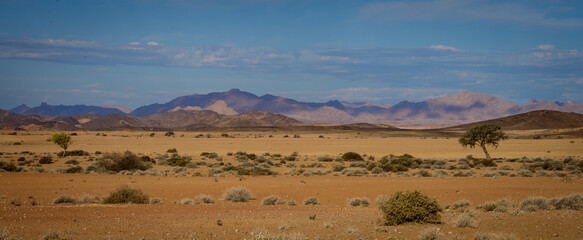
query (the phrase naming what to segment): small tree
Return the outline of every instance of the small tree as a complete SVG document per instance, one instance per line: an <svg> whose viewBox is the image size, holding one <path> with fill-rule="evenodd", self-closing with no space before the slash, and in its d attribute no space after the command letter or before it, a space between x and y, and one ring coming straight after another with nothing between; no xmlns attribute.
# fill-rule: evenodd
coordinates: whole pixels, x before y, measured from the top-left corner
<svg viewBox="0 0 583 240"><path fill-rule="evenodd" d="M66 156L66 151L68 147L72 144L71 136L63 132L58 133L54 134L53 134L51 138L51 141L59 146L64 149L63 156L63 157Z"/></svg>
<svg viewBox="0 0 583 240"><path fill-rule="evenodd" d="M482 124L474 127L467 132L459 139L459 143L464 147L470 146L470 148L474 148L477 144L481 147L485 154L487 159L490 159L490 156L486 148L486 145L491 145L497 148L499 144L499 141L508 139L508 136L502 131L500 126L495 124Z"/></svg>

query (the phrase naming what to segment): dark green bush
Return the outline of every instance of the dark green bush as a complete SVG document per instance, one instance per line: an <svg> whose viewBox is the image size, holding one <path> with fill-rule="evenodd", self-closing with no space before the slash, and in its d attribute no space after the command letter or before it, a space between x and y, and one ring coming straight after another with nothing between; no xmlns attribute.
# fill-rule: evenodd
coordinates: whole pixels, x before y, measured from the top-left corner
<svg viewBox="0 0 583 240"><path fill-rule="evenodd" d="M95 161L92 165L88 167L87 171L105 172L110 171L119 172L125 170L129 171L138 170L146 170L152 167L149 162L145 162L139 157L135 154L129 151L122 153L115 152L113 153L106 153L102 158Z"/></svg>
<svg viewBox="0 0 583 240"><path fill-rule="evenodd" d="M407 171L411 168L417 168L423 161L408 154L404 154L400 156L389 155L391 156L385 156L381 158L378 162L378 166L386 172L400 172Z"/></svg>
<svg viewBox="0 0 583 240"><path fill-rule="evenodd" d="M444 211L443 210L436 200L425 195L418 191L410 192L408 191L404 193L399 191L391 196L388 200L382 202L379 207L383 213L384 217L384 224L389 225L397 225L409 222L424 223L439 223L441 219L440 212Z"/></svg>
<svg viewBox="0 0 583 240"><path fill-rule="evenodd" d="M66 157L67 156L87 156L91 155L87 152L82 150L74 150L70 151L67 151L65 154L63 150L56 155L62 158L64 153Z"/></svg>
<svg viewBox="0 0 583 240"><path fill-rule="evenodd" d="M175 166L184 167L190 163L190 160L182 158L178 157L180 156L174 157L174 155L171 159L167 160L167 163L171 166Z"/></svg>
<svg viewBox="0 0 583 240"><path fill-rule="evenodd" d="M65 173L81 173L83 172L83 168L80 166L75 166L71 167L65 170Z"/></svg>
<svg viewBox="0 0 583 240"><path fill-rule="evenodd" d="M39 161L40 164L49 164L53 163L53 161L52 157L48 156L44 156L40 158Z"/></svg>
<svg viewBox="0 0 583 240"><path fill-rule="evenodd" d="M346 152L340 157L345 161L362 161L364 160L360 154L353 152Z"/></svg>
<svg viewBox="0 0 583 240"><path fill-rule="evenodd" d="M166 131L165 136L170 137L171 136L175 136L175 133L171 131L168 132L167 133Z"/></svg>
<svg viewBox="0 0 583 240"><path fill-rule="evenodd" d="M563 162L551 160L552 159L547 159L543 161L545 162L536 162L528 165L528 170L532 171L533 172L540 168L544 170L551 171L561 171L563 170L565 166Z"/></svg>
<svg viewBox="0 0 583 240"><path fill-rule="evenodd" d="M17 166L12 162L9 163L5 162L0 162L0 169L1 169L8 172L20 172L24 169L22 168Z"/></svg>
<svg viewBox="0 0 583 240"><path fill-rule="evenodd" d="M165 152L170 153L177 153L178 152L176 148L172 148L170 149L169 149Z"/></svg>
<svg viewBox="0 0 583 240"><path fill-rule="evenodd" d="M123 204L127 203L136 204L148 204L149 200L148 196L140 190L131 188L126 185L122 185L112 192L102 200L102 203L107 204Z"/></svg>

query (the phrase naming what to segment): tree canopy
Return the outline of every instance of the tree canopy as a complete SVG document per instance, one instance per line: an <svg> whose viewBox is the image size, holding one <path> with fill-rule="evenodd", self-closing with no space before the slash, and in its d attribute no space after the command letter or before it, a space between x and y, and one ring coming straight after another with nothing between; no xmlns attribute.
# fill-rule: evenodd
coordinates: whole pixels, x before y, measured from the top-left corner
<svg viewBox="0 0 583 240"><path fill-rule="evenodd" d="M497 148L500 141L508 139L508 136L502 131L500 126L496 124L482 124L474 127L467 132L461 137L460 136L459 142L464 148L468 146L471 148L475 148L475 146L480 146L484 152L487 159L490 159L490 156L486 148L486 145L491 145Z"/></svg>
<svg viewBox="0 0 583 240"><path fill-rule="evenodd" d="M51 141L59 146L64 149L63 156L63 157L66 156L66 151L68 147L72 144L71 136L63 132L58 133L54 134L53 134L51 138Z"/></svg>

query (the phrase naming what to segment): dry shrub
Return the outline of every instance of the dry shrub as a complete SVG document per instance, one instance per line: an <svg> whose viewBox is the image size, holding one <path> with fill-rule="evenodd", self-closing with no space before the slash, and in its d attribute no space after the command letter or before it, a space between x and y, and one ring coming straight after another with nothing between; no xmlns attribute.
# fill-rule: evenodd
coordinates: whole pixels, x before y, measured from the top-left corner
<svg viewBox="0 0 583 240"><path fill-rule="evenodd" d="M318 199L319 198L313 197L309 197L307 198L303 201L303 205L320 205L320 203Z"/></svg>
<svg viewBox="0 0 583 240"><path fill-rule="evenodd" d="M223 194L223 200L225 200L235 202L246 202L250 200L254 200L255 199L252 193L249 189L243 187L239 187L237 188L233 188L226 190Z"/></svg>
<svg viewBox="0 0 583 240"><path fill-rule="evenodd" d="M10 237L10 230L9 232L8 228L0 228L0 240L14 240L15 238Z"/></svg>
<svg viewBox="0 0 583 240"><path fill-rule="evenodd" d="M251 233L251 234L255 240L302 240L306 237L302 234L297 232L289 233L284 233L280 234L276 233L272 233L267 230L264 228L260 228L255 230Z"/></svg>
<svg viewBox="0 0 583 240"><path fill-rule="evenodd" d="M286 203L278 196L276 195L272 195L267 197L266 197L262 200L261 205L274 205Z"/></svg>
<svg viewBox="0 0 583 240"><path fill-rule="evenodd" d="M440 232L439 228L431 227L433 228L427 228L421 231L419 237L422 240L436 240L441 239L445 236Z"/></svg>
<svg viewBox="0 0 583 240"><path fill-rule="evenodd" d="M521 210L530 211L548 210L550 205L548 200L544 197L540 196L534 196L526 199L519 203L521 204L519 205Z"/></svg>
<svg viewBox="0 0 583 240"><path fill-rule="evenodd" d="M392 195L390 199L382 203L379 208L383 212L384 218L384 224L389 225L397 225L409 222L426 223L439 223L441 219L440 212L443 211L441 207L436 200L425 195L418 191L410 192L408 191L404 193L399 191Z"/></svg>
<svg viewBox="0 0 583 240"><path fill-rule="evenodd" d="M471 204L471 202L467 200L463 199L461 200L460 200L451 205L451 208L454 210L462 208L469 207Z"/></svg>
<svg viewBox="0 0 583 240"><path fill-rule="evenodd" d="M203 194L201 194L197 196L196 199L201 202L207 204L214 204L215 202L214 197L213 197L209 195Z"/></svg>
<svg viewBox="0 0 583 240"><path fill-rule="evenodd" d="M385 202L389 200L389 197L386 195L380 195L376 197L375 201L375 205L378 207L379 207Z"/></svg>
<svg viewBox="0 0 583 240"><path fill-rule="evenodd" d="M102 203L107 204L124 204L128 203L135 204L148 204L149 200L148 196L140 190L131 188L126 185L122 185L112 192L102 200Z"/></svg>
<svg viewBox="0 0 583 240"><path fill-rule="evenodd" d="M554 208L558 210L565 209L575 210L579 210L583 208L583 194L577 193L579 194L573 194L568 196L550 199L549 202Z"/></svg>
<svg viewBox="0 0 583 240"><path fill-rule="evenodd" d="M459 228L471 227L473 228L477 227L477 219L476 221L474 212L470 211L469 212L465 212L460 214L456 219L454 222L455 226Z"/></svg>
<svg viewBox="0 0 583 240"><path fill-rule="evenodd" d="M78 203L85 204L90 204L99 203L100 198L97 196L88 195L84 195L79 198L78 199Z"/></svg>
<svg viewBox="0 0 583 240"><path fill-rule="evenodd" d="M155 197L154 198L150 198L149 203L150 204L160 204L162 203L162 199Z"/></svg>
<svg viewBox="0 0 583 240"><path fill-rule="evenodd" d="M190 205L194 204L194 201L192 199L188 198L182 198L184 199L180 199L174 203L181 205Z"/></svg>
<svg viewBox="0 0 583 240"><path fill-rule="evenodd" d="M480 208L486 212L492 211L499 212L507 212L514 208L515 206L509 199L505 198L494 201L491 201L487 202L482 205L481 205L476 208Z"/></svg>
<svg viewBox="0 0 583 240"><path fill-rule="evenodd" d="M360 206L367 207L370 205L370 201L369 199L365 197L360 197L362 198L351 198L347 199L349 206Z"/></svg>
<svg viewBox="0 0 583 240"><path fill-rule="evenodd" d="M58 240L63 239L59 236L61 235L57 232L50 232L48 233L41 239L46 240Z"/></svg>
<svg viewBox="0 0 583 240"><path fill-rule="evenodd" d="M53 200L54 205L55 204L59 204L68 203L75 204L79 202L79 201L76 197L68 195L61 195L59 196Z"/></svg>
<svg viewBox="0 0 583 240"><path fill-rule="evenodd" d="M477 240L514 240L515 238L513 235L504 233L500 233L482 232L478 232L474 234L474 238Z"/></svg>

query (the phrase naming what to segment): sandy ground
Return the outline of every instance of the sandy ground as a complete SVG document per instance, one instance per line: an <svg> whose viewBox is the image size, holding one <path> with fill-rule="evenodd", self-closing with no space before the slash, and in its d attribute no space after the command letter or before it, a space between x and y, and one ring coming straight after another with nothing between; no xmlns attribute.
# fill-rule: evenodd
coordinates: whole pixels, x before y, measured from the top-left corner
<svg viewBox="0 0 583 240"><path fill-rule="evenodd" d="M578 178L568 183L556 178L391 178L369 177L306 177L292 176L238 178L234 177L219 178L205 177L166 177L69 174L1 173L0 177L3 206L0 212L0 224L9 229L12 235L24 239L36 239L50 232L57 232L68 239L181 239L198 238L237 239L252 238L251 232L263 228L273 233L299 232L310 239L354 239L358 238L385 239L392 237L403 239L417 238L420 231L429 227L438 227L446 236L461 235L469 239L475 232L496 232L511 233L520 239L548 239L555 235L554 239L583 239L583 230L580 225L583 215L580 211L548 211L513 215L505 213L478 213L479 222L477 228L456 228L452 222L458 213L448 209L443 215L443 224L409 224L393 227L381 227L389 232L376 232L382 212L374 207L348 207L345 199L353 197L367 197L373 201L379 194L390 194L397 191L418 190L437 199L441 206L466 198L475 205L506 197L517 203L529 196L557 197L583 191L583 180ZM160 205L53 205L52 200L61 194L80 196L84 194L103 196L121 184L141 189L150 196L164 198L164 203ZM316 196L322 204L318 206L260 206L261 199L275 193L285 200L294 200L299 203L309 196ZM222 193L228 188L241 186L250 189L257 199L246 203L233 203L220 200ZM194 198L200 194L209 194L217 199L216 204L178 205L172 203L183 198ZM15 198L21 199L24 205L17 207L8 203ZM38 206L29 206L33 198L38 202ZM218 218L224 223L221 227L216 224ZM310 220L309 215L316 215L316 220Z"/></svg>
<svg viewBox="0 0 583 240"><path fill-rule="evenodd" d="M204 133L186 133L176 132L177 137L165 137L162 132L153 137L149 137L150 132L108 132L106 136L96 136L96 132L79 132L77 136L73 136L73 143L69 150L80 149L92 153L96 151L106 152L131 150L131 152L149 154L164 153L171 148L176 148L181 155L199 156L201 152L215 152L222 156L230 152L245 151L251 153L261 154L267 152L288 155L295 151L302 155L336 155L350 151L381 157L388 154L400 155L407 153L420 158L443 159L458 159L470 155L483 158L484 154L481 149L463 149L456 138L451 138L393 137L363 136L359 134L301 134L301 138L292 138L293 134L275 132L243 133L228 133L237 138L221 138L219 133L211 133L213 138L195 138L195 136ZM489 147L492 157L505 158L536 157L560 159L570 156L583 160L583 139L512 139L502 142L497 149ZM33 132L28 135L20 134L15 136L5 135L0 135L1 152L19 152L26 151L55 153L62 150L48 140L53 132ZM9 145L14 142L22 142L22 145ZM287 134L290 138L283 138Z"/></svg>
<svg viewBox="0 0 583 240"><path fill-rule="evenodd" d="M348 207L346 198L366 197L373 201L380 194L391 194L397 191L418 190L436 199L443 206L465 198L473 203L472 207L488 201L507 197L516 203L530 196L558 197L583 192L583 178L573 177L569 179L552 177L440 178L313 176L214 177L134 176L84 174L29 173L0 173L0 227L18 239L39 239L51 232L58 232L60 236L70 239L253 239L252 232L263 229L275 234L301 233L307 239L417 239L422 229L437 226L446 237L458 235L470 240L476 232L512 233L519 239L583 239L583 212L570 210L529 212L515 215L507 213L477 212L478 226L474 228L456 228L452 222L460 213L447 209L442 215L442 224L410 224L389 227L377 225L382 213L375 207ZM222 138L215 131L212 138L195 138L199 133L176 133L177 137L165 137L161 132L150 138L148 132L106 132L107 136L96 136L96 132L78 132L71 149L80 149L90 152L130 151L153 156L165 153L168 148L176 148L181 155L191 155L198 160L201 152L216 152L223 157L229 152L243 151L259 154L266 152L288 155L297 151L302 157L333 156L349 151L374 155L377 159L384 155L408 153L421 158L446 159L459 159L471 154L479 157L484 154L478 149L463 149L455 138L387 137L357 134L318 134L302 133L300 138L292 138L293 134L277 132L229 133L233 138ZM490 149L493 157L513 158L527 156L560 159L570 156L583 160L583 139L546 139L542 140L512 139L501 143L499 149ZM163 205L109 205L97 204L75 205L54 205L53 199L61 195L85 195L104 196L122 184L141 189L150 196L163 199ZM62 149L47 140L52 132L20 133L15 136L0 134L0 152L9 153L32 152L39 155L54 154ZM322 204L318 206L260 206L261 199L275 193L286 201L293 200L299 204L309 196L316 196ZM226 189L241 186L250 189L257 199L246 203L233 203L219 200ZM217 200L215 204L178 205L173 202L183 198L195 198L200 194L209 194ZM47 168L63 165L64 160L76 158L86 165L86 158L68 157ZM7 161L13 160L22 154L4 154L0 159ZM10 203L16 199L21 201L21 207ZM519 163L507 163L514 167ZM12 145L19 141L23 145ZM309 218L316 214L314 221ZM219 218L223 224L217 225Z"/></svg>

